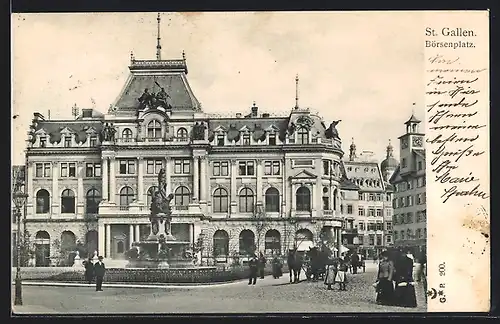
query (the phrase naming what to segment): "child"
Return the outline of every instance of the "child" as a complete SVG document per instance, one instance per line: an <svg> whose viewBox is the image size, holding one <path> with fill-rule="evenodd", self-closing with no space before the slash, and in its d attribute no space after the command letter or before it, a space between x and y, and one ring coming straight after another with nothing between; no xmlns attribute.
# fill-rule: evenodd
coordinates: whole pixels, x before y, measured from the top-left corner
<svg viewBox="0 0 500 324"><path fill-rule="evenodd" d="M343 259L341 259L338 268L337 273L335 278L335 282L339 283L339 290L342 291L346 291L346 279L347 265L346 261Z"/></svg>

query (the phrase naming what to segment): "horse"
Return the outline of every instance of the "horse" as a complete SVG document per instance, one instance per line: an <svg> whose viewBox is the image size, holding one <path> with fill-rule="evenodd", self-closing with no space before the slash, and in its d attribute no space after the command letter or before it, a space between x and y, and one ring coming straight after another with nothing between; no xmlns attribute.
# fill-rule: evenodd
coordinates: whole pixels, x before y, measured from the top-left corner
<svg viewBox="0 0 500 324"><path fill-rule="evenodd" d="M290 283L298 283L299 281L301 271L303 263L303 259L301 255L297 253L297 249L292 249L294 250L290 250L288 256L287 261L289 272L290 279Z"/></svg>

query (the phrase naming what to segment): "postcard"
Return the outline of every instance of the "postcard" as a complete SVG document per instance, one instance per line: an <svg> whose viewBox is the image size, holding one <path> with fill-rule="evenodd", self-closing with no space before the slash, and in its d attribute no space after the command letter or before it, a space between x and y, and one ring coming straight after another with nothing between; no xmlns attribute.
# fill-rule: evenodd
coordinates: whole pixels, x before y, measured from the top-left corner
<svg viewBox="0 0 500 324"><path fill-rule="evenodd" d="M285 313L486 312L490 309L489 11L333 11L291 12L41 13L12 13L12 253L12 315L33 314L234 314Z"/></svg>

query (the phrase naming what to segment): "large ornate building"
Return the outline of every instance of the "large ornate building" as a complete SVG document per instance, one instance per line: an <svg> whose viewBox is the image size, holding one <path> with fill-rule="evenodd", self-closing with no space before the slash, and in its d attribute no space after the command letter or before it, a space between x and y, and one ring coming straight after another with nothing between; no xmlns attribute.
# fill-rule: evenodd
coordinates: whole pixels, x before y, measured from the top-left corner
<svg viewBox="0 0 500 324"><path fill-rule="evenodd" d="M201 239L205 252L214 254L221 263L233 255L246 255L252 248L269 253L281 253L291 246L319 240L323 233L329 233L335 242L340 243L343 217L341 206L341 188L347 180L343 171L341 142L334 124L327 126L319 116L296 104L287 116L275 117L262 111L254 104L247 115L236 114L229 118L217 117L204 113L187 80L188 69L184 58L175 60L131 60L129 79L106 115L85 108L76 120L48 120L38 113L34 114L27 151L27 230L33 234L38 251L37 264L44 264L57 254L57 249L80 241L108 259L123 259L132 242L144 239L149 233L149 208L160 168L166 171L168 190L174 194L172 228L173 235L179 240L195 243Z"/></svg>
<svg viewBox="0 0 500 324"><path fill-rule="evenodd" d="M419 127L420 121L412 114L411 118L405 123L406 129L406 133L399 137L400 141L400 163L390 180L395 189L393 202L394 212L393 220L394 230L394 240L397 247L412 249L414 254L419 254L426 245L426 238L427 234L426 227L426 199L425 146L425 134L419 132Z"/></svg>

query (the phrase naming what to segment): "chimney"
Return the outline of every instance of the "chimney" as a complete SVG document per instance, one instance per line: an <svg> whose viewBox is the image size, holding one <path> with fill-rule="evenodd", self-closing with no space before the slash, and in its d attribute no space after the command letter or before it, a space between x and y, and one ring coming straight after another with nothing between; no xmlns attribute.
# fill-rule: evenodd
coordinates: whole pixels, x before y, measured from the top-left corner
<svg viewBox="0 0 500 324"><path fill-rule="evenodd" d="M93 109L82 109L82 118L92 118L93 113Z"/></svg>
<svg viewBox="0 0 500 324"><path fill-rule="evenodd" d="M255 103L253 107L252 105L251 112L251 116L253 117L257 117L258 115L258 107L255 106Z"/></svg>
<svg viewBox="0 0 500 324"><path fill-rule="evenodd" d="M236 113L236 118L241 118L242 116L242 114L240 113Z"/></svg>
<svg viewBox="0 0 500 324"><path fill-rule="evenodd" d="M263 113L262 116L264 118L269 118L270 116L270 114L268 113Z"/></svg>

